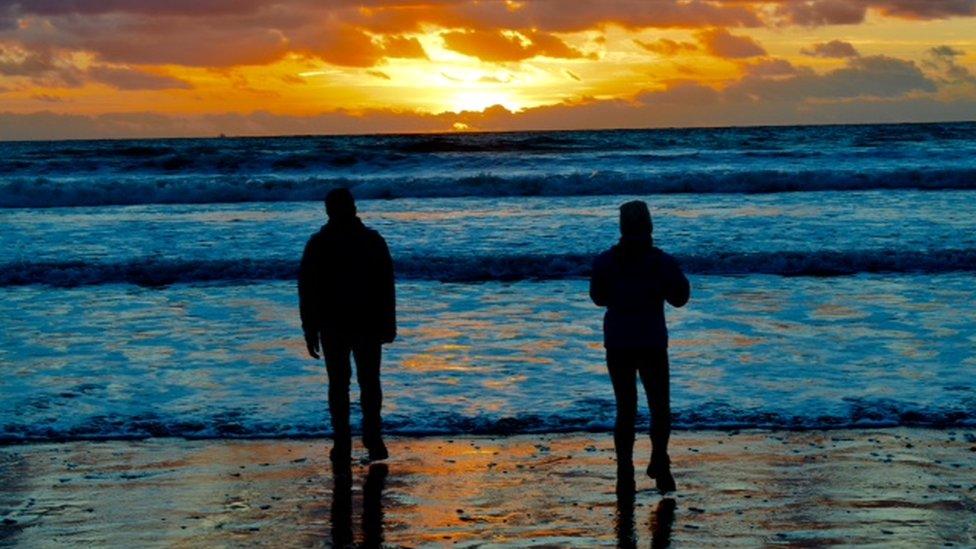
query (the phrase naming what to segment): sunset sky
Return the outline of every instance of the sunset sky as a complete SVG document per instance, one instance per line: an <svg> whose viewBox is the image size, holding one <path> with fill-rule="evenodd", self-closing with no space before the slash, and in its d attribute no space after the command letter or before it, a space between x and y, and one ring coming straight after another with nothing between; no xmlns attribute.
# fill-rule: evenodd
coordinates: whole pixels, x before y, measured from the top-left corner
<svg viewBox="0 0 976 549"><path fill-rule="evenodd" d="M594 128L897 121L976 120L976 0L508 0L374 0L365 2L296 0L0 0L0 139L281 134Z"/></svg>

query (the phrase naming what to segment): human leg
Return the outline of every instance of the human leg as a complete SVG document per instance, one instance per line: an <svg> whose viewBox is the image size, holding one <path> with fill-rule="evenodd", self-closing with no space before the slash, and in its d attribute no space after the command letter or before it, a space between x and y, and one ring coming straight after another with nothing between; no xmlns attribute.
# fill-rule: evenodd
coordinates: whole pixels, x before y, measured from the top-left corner
<svg viewBox="0 0 976 549"><path fill-rule="evenodd" d="M350 348L340 343L331 342L323 346L329 385L328 389L329 407L333 432L333 448L331 455L334 461L344 460L348 461L351 450L351 436L349 416L349 392L351 375Z"/></svg>
<svg viewBox="0 0 976 549"><path fill-rule="evenodd" d="M362 413L362 425L363 441L369 452L370 461L386 459L388 454L382 439L382 419L381 415L382 401L382 389L380 381L381 351L381 345L377 343L358 345L354 347L353 352L356 363L356 373L361 395L360 402Z"/></svg>
<svg viewBox="0 0 976 549"><path fill-rule="evenodd" d="M632 467L632 460L637 402L636 371L631 354L628 350L607 349L607 362L616 401L616 418L614 430L614 443L618 467Z"/></svg>

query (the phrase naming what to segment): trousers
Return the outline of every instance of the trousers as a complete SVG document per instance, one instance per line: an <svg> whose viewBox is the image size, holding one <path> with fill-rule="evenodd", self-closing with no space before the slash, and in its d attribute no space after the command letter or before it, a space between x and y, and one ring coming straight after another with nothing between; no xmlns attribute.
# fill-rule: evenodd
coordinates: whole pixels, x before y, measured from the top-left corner
<svg viewBox="0 0 976 549"><path fill-rule="evenodd" d="M322 346L329 380L328 398L335 443L336 447L347 448L351 447L350 408L351 355L355 358L357 380L360 390L360 404L362 412L362 435L364 444L368 449L382 440L382 421L381 417L382 393L380 381L381 347L380 343L349 343L330 341Z"/></svg>
<svg viewBox="0 0 976 549"><path fill-rule="evenodd" d="M637 389L635 376L639 376L645 391L651 416L650 435L652 446L652 455L667 460L667 448L671 430L670 390L668 353L666 348L645 348L641 349L607 349L607 362L616 401L616 418L614 432L614 441L618 464L632 464L637 408Z"/></svg>

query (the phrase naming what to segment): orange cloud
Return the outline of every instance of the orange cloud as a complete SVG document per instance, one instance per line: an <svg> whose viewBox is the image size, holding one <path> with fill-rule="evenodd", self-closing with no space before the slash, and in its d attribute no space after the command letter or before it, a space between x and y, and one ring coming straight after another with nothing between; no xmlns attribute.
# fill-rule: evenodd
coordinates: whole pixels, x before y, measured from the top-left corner
<svg viewBox="0 0 976 549"><path fill-rule="evenodd" d="M323 28L317 32L306 32L296 45L299 51L313 57L319 58L331 64L350 67L370 67L375 65L384 55L382 46L376 43L371 36L360 30L349 26L343 25L336 28Z"/></svg>
<svg viewBox="0 0 976 549"><path fill-rule="evenodd" d="M427 58L427 55L418 39L410 37L398 36L388 36L383 38L383 51L386 57L403 58Z"/></svg>
<svg viewBox="0 0 976 549"><path fill-rule="evenodd" d="M268 129L270 133L338 131L394 131L448 129L456 122L475 129L621 124L654 125L661 119L680 126L679 112L689 123L768 122L816 112L811 103L860 101L867 110L885 100L887 114L903 107L907 117L933 116L939 101L976 99L972 57L957 53L968 46L964 23L937 20L976 15L976 0L469 0L98 0L0 0L0 109L19 114L48 109L66 115L34 121L119 132L134 121L121 115L151 110L162 118L137 117L138 123L153 121L168 132L211 132L215 127ZM256 104L269 104L272 97L276 115L251 113ZM468 110L463 119L416 114ZM856 36L864 56L851 44L830 38L841 35ZM670 56L665 61L634 54L635 45L658 56ZM682 94L699 100L699 110L680 102ZM931 21L915 28L890 18ZM856 25L871 21L854 29L817 29L827 25ZM469 113L497 103L506 109ZM309 116L321 125L299 123L298 116ZM796 25L805 26L799 34L783 30ZM510 63L500 75L494 63ZM810 56L835 59L829 62L811 61Z"/></svg>
<svg viewBox="0 0 976 549"><path fill-rule="evenodd" d="M498 31L451 31L440 34L447 48L457 52L491 62L519 61L538 56L569 59L581 58L585 55L575 48L571 47L554 35L536 31L528 31L516 33L505 33Z"/></svg>

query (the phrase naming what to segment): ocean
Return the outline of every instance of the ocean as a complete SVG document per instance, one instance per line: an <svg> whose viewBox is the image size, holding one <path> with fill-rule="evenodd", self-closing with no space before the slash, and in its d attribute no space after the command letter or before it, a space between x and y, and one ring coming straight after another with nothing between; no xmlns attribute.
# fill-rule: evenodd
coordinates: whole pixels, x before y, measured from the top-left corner
<svg viewBox="0 0 976 549"><path fill-rule="evenodd" d="M0 143L0 442L173 436L207 438L312 437L329 435L325 367L305 354L298 321L295 276L304 242L325 221L321 198L335 185L352 187L364 222L380 231L389 242L397 271L400 336L385 352L383 371L386 431L403 435L604 431L611 429L615 406L601 346L602 310L589 303L586 278L594 255L616 242L618 204L638 197L650 203L657 245L676 256L691 278L693 299L685 309L670 309L673 417L677 429L802 429L883 426L975 426L976 413L976 123L939 124L458 134Z"/></svg>

